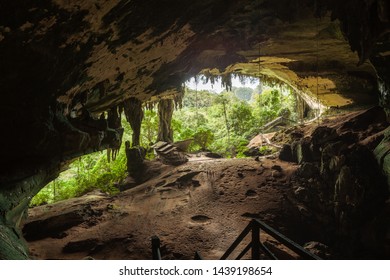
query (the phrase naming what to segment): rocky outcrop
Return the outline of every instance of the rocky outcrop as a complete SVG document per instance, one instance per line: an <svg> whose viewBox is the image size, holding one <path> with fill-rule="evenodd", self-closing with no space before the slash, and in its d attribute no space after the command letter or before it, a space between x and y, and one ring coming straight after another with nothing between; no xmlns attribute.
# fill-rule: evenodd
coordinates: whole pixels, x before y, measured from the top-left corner
<svg viewBox="0 0 390 280"><path fill-rule="evenodd" d="M325 121L326 126L318 126L306 137L302 137L295 146L292 160L300 164L295 181L294 196L304 205L307 212L312 214L308 218L315 227L318 235L325 243L336 247L338 251L344 252L344 258L357 257L362 254L376 258L386 256L390 253L388 245L390 241L387 233L390 227L390 222L387 217L389 190L386 176L388 179L387 166L375 159L381 154L386 154L386 148L381 144L375 149L380 141L387 143L383 132L387 129L386 115L382 109L377 107L347 117L344 121Z"/></svg>
<svg viewBox="0 0 390 280"><path fill-rule="evenodd" d="M387 179L387 183L389 187L389 192L390 190L390 129L387 129L384 133L384 137L380 144L375 148L374 153L378 163Z"/></svg>

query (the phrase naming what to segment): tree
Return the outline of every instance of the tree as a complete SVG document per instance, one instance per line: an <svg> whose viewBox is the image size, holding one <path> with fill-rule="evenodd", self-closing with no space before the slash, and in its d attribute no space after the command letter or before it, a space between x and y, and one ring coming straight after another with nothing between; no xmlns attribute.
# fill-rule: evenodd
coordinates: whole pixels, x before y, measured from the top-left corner
<svg viewBox="0 0 390 280"><path fill-rule="evenodd" d="M235 96L239 99L243 101L249 102L252 99L253 89L248 87L240 87L238 88L234 88L233 90L235 94Z"/></svg>
<svg viewBox="0 0 390 280"><path fill-rule="evenodd" d="M248 132L252 133L252 128L254 125L255 119L252 113L252 109L249 105L249 104L243 101L238 101L240 102L236 102L231 105L231 109L228 115L231 125L232 130L235 135L241 135L239 136L248 135Z"/></svg>
<svg viewBox="0 0 390 280"><path fill-rule="evenodd" d="M200 128L193 134L194 142L194 143L200 146L201 150L205 151L208 147L213 141L214 140L214 136L213 132L209 129L205 128Z"/></svg>
<svg viewBox="0 0 390 280"><path fill-rule="evenodd" d="M141 142L142 146L149 146L150 144L155 142L157 138L158 126L158 117L156 111L152 110L145 110L144 114L144 118L141 127L141 132L142 130L141 137Z"/></svg>
<svg viewBox="0 0 390 280"><path fill-rule="evenodd" d="M229 102L228 95L223 93L223 94L218 95L218 96L215 100L215 101L217 104L221 104L223 109L223 113L226 129L227 131L228 145L230 145L230 126L227 115L227 105Z"/></svg>
<svg viewBox="0 0 390 280"><path fill-rule="evenodd" d="M266 90L261 94L256 96L256 112L258 115L259 120L261 125L263 125L270 121L271 121L277 117L278 117L280 111L282 107L282 103L281 94L278 90Z"/></svg>
<svg viewBox="0 0 390 280"><path fill-rule="evenodd" d="M186 88L186 89L183 100L183 107L188 108L206 108L212 105L212 104L215 94L211 93L210 92L205 90L197 91L190 89Z"/></svg>

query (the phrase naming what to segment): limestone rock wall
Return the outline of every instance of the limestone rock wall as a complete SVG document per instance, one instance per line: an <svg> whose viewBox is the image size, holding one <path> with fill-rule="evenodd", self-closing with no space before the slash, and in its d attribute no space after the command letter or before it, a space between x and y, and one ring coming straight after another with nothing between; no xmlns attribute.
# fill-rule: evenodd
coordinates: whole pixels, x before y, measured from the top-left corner
<svg viewBox="0 0 390 280"><path fill-rule="evenodd" d="M297 132L292 134L298 136L291 144L284 147L280 156L281 159L300 163L296 178L293 184L294 195L301 210L302 218L313 225L313 231L323 241L344 253L344 258L356 258L360 255L378 257L388 256L390 252L390 220L388 214L390 210L389 196L390 190L388 182L382 171L385 162L377 162L378 154L387 149L381 149L383 143L387 143L387 125L386 116L382 108L376 107L367 111L349 116L344 121L329 121L316 127L306 135Z"/></svg>

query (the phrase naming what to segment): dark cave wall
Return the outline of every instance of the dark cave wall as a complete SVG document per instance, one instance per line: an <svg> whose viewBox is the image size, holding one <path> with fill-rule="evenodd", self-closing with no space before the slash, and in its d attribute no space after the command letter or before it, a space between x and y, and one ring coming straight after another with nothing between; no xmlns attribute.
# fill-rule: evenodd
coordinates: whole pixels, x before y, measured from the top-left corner
<svg viewBox="0 0 390 280"><path fill-rule="evenodd" d="M293 138L290 145L286 145L280 154L280 159L294 161L300 165L292 184L292 196L296 199L295 203L298 207L303 224L309 225L307 230L321 242L330 246L340 253L334 258L349 259L367 259L388 258L390 251L390 241L389 237L390 227L389 213L390 209L389 197L390 189L386 177L382 172L382 167L387 164L378 162L377 158L382 156L382 152L386 153L388 147L377 143L388 143L389 133L387 128L388 124L384 110L378 106L365 111L357 113L342 120L338 119L337 124L319 125L305 138L298 128L289 136Z"/></svg>
<svg viewBox="0 0 390 280"><path fill-rule="evenodd" d="M24 174L25 176L24 180L18 180L14 182L9 182L7 186L1 188L0 195L0 259L29 259L27 245L24 239L20 228L22 220L26 217L28 208L31 198L39 192L41 188L58 176L61 168L59 162L52 161L52 163L41 167L36 166L35 172L28 174Z"/></svg>

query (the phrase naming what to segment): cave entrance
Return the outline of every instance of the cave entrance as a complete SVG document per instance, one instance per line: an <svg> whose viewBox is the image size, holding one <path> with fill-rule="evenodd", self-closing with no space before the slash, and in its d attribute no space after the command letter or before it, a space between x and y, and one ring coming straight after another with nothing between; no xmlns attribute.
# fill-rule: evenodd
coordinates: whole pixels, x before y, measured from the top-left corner
<svg viewBox="0 0 390 280"><path fill-rule="evenodd" d="M314 118L317 114L294 89L285 84L261 80L252 76L231 76L231 84L227 85L221 77L213 77L212 81L202 74L188 80L185 84L181 109L174 110L171 123L174 141L178 142L193 139L187 151L194 154L206 152L215 156L228 158L270 154L275 152L279 149L271 145L259 145L256 136L260 134L272 134L281 129L299 124ZM88 154L77 159L70 164L68 169L42 189L38 195L33 198L32 205L40 205L79 196L96 189L111 194L118 193L121 183L127 178L125 141L130 140L134 141L135 130L122 111L121 125L124 131L122 144L114 161L109 153L105 151ZM159 107L157 102L153 103L143 103L143 116L137 143L147 151L146 158L151 160L155 156L151 147L159 138Z"/></svg>
<svg viewBox="0 0 390 280"><path fill-rule="evenodd" d="M315 118L317 114L293 88L281 82L262 80L256 77L241 75L231 75L229 80L220 76L210 78L204 75L199 75L190 79L185 83L186 87L181 109L175 111L173 121L174 141L194 139L189 148L191 152L204 151L216 153L224 157L243 157L251 155L247 150L251 139L259 134L272 133L289 126L298 124L310 119ZM274 148L262 147L263 152L274 153Z"/></svg>

